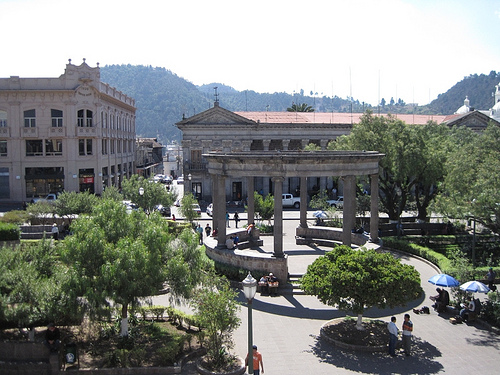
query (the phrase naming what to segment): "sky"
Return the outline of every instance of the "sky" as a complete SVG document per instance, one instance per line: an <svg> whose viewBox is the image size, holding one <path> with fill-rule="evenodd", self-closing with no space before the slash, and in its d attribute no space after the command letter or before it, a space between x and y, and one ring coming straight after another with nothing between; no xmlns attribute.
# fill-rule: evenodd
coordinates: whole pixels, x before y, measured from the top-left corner
<svg viewBox="0 0 500 375"><path fill-rule="evenodd" d="M292 94L301 90L327 96L352 97L358 101L376 105L382 99L401 98L407 103L427 104L469 75L500 71L500 0L308 0L256 0L250 1L228 0L85 0L0 0L0 23L2 27L0 77L57 77L63 74L69 58L77 66L84 60L92 67L119 64L146 65L165 68L196 85L222 83L240 91L251 90L262 93L284 92Z"/></svg>

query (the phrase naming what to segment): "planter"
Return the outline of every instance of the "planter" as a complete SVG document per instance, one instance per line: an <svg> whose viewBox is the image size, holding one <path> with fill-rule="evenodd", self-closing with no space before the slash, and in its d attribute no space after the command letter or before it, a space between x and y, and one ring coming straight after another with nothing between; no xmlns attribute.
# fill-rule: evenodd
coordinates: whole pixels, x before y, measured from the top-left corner
<svg viewBox="0 0 500 375"><path fill-rule="evenodd" d="M197 372L202 375L241 375L245 373L246 367L244 366L244 362L242 358L238 357L237 356L234 366L230 369L225 372L213 372L208 370L203 367L203 358L200 358L197 362Z"/></svg>

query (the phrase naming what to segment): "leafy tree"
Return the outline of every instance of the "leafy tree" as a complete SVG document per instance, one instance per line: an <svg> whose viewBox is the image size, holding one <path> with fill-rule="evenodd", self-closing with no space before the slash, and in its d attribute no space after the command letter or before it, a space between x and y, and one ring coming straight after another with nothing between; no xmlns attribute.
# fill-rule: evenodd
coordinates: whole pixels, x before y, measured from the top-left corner
<svg viewBox="0 0 500 375"><path fill-rule="evenodd" d="M314 143L309 143L304 147L304 151L321 151L321 147L318 145Z"/></svg>
<svg viewBox="0 0 500 375"><path fill-rule="evenodd" d="M76 317L81 316L78 312L79 308L76 298L65 291L68 280L67 268L58 261L57 247L48 240L45 239L36 243L13 249L9 247L0 247L0 324L5 327L12 327L29 328L39 325L46 324L51 321L63 324L74 322Z"/></svg>
<svg viewBox="0 0 500 375"><path fill-rule="evenodd" d="M141 207L147 215L151 214L156 206L160 204L169 207L173 204L176 198L175 193L167 191L165 185L148 180L141 176L137 175L132 175L130 179L125 179L122 183L122 191L125 198L135 203ZM141 187L143 190L143 195L140 194Z"/></svg>
<svg viewBox="0 0 500 375"><path fill-rule="evenodd" d="M274 214L274 198L271 194L267 194L265 198L257 192L254 192L254 210L258 217L262 220L267 220L269 225L271 225L271 220Z"/></svg>
<svg viewBox="0 0 500 375"><path fill-rule="evenodd" d="M450 217L461 218L474 217L476 221L496 233L500 233L500 129L496 126L490 123L486 130L482 134L477 134L465 129L457 129L453 135L456 146L448 159L445 167L448 172L443 184L443 191L436 204L436 209Z"/></svg>
<svg viewBox="0 0 500 375"><path fill-rule="evenodd" d="M311 208L318 210L327 210L331 207L330 206L327 202L328 198L328 194L326 190L322 190L317 194L313 196L312 196L311 200L309 204Z"/></svg>
<svg viewBox="0 0 500 375"><path fill-rule="evenodd" d="M374 116L368 111L362 117L360 123L355 125L350 135L341 137L337 141L329 144L328 149L355 150L374 150L384 153L385 157L380 161L379 186L379 194L383 212L386 212L391 220L398 220L413 192L416 188L419 211L419 217L426 218L428 205L435 196L437 191L438 182L443 179L445 171L442 165L447 155L447 149L443 147L446 135L446 128L431 123L423 127L410 126L390 115L386 117Z"/></svg>
<svg viewBox="0 0 500 375"><path fill-rule="evenodd" d="M122 335L128 334L128 309L130 305L136 303L139 298L153 295L160 290L165 282L169 285L172 295L178 298L187 298L196 284L202 280L204 273L200 270L208 264L198 248L194 246L194 234L186 230L175 240L169 235L168 224L158 213L153 213L148 219L144 212L138 211L127 214L124 205L113 200L103 200L93 211L91 216L82 216L72 224L73 234L65 240L64 259L72 268L72 289L85 298L92 314L97 315L102 314L102 307L108 305L110 300L122 306Z"/></svg>
<svg viewBox="0 0 500 375"><path fill-rule="evenodd" d="M85 213L90 213L98 201L99 198L87 191L83 192L69 192L65 191L59 195L57 200L54 202L55 206L55 211L59 216L68 218L71 223L72 215L79 215Z"/></svg>
<svg viewBox="0 0 500 375"><path fill-rule="evenodd" d="M330 306L337 306L342 310L350 311L358 315L357 328L362 330L362 316L365 309L371 307L383 308L387 307L403 306L408 302L417 298L422 293L419 273L414 267L403 264L389 253L379 253L374 250L355 250L345 246L339 246L327 254L316 259L308 268L306 273L301 279L301 287L307 294L316 295L321 302Z"/></svg>
<svg viewBox="0 0 500 375"><path fill-rule="evenodd" d="M42 199L38 201L27 206L27 212L33 220L35 218L41 221L42 225L46 225L48 221L52 219L54 215L55 211L55 207L52 203Z"/></svg>
<svg viewBox="0 0 500 375"><path fill-rule="evenodd" d="M120 192L117 187L113 186L109 186L104 189L102 196L103 199L109 199L117 201L121 201L123 200L123 196Z"/></svg>
<svg viewBox="0 0 500 375"><path fill-rule="evenodd" d="M206 333L207 361L210 366L210 370L215 371L223 369L226 364L228 364L232 357L228 352L235 346L231 334L240 326L240 320L237 315L240 307L236 300L237 292L230 288L229 283L224 279L218 279L218 285L209 285L199 289L195 294L191 304L195 310L195 315Z"/></svg>
<svg viewBox="0 0 500 375"><path fill-rule="evenodd" d="M287 108L287 111L290 112L314 112L314 108L310 105L306 104L307 103L297 104L293 103L292 106Z"/></svg>
<svg viewBox="0 0 500 375"><path fill-rule="evenodd" d="M180 212L183 216L186 219L191 223L193 223L195 218L198 217L198 213L194 210L193 205L198 203L198 202L192 193L188 192L189 193L185 193L181 200Z"/></svg>

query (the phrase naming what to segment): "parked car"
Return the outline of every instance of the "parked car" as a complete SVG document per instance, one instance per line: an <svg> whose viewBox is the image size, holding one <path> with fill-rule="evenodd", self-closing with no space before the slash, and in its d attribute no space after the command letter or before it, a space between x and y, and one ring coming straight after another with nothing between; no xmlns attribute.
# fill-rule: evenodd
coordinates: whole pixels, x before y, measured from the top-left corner
<svg viewBox="0 0 500 375"><path fill-rule="evenodd" d="M211 203L207 206L206 211L206 212L208 216L212 216L213 214L213 203Z"/></svg>
<svg viewBox="0 0 500 375"><path fill-rule="evenodd" d="M179 176L181 177L178 177L177 181L177 185L181 185L184 184L184 180L183 176Z"/></svg>
<svg viewBox="0 0 500 375"><path fill-rule="evenodd" d="M289 207L300 208L300 197L295 197L291 194L282 194L282 206L285 207Z"/></svg>
<svg viewBox="0 0 500 375"><path fill-rule="evenodd" d="M164 206L160 204L160 205L155 206L155 210L159 212L160 212L161 215L165 217L170 217L171 215L171 208L166 206Z"/></svg>
<svg viewBox="0 0 500 375"><path fill-rule="evenodd" d="M337 199L333 200L327 200L327 203L332 207L338 208L341 209L343 208L343 196L339 196Z"/></svg>
<svg viewBox="0 0 500 375"><path fill-rule="evenodd" d="M201 209L199 204L193 204L193 210L199 215L201 215Z"/></svg>
<svg viewBox="0 0 500 375"><path fill-rule="evenodd" d="M41 201L46 201L52 203L54 203L57 198L57 195L55 194L48 194L46 197L42 198L33 198L31 201L31 203L35 203Z"/></svg>

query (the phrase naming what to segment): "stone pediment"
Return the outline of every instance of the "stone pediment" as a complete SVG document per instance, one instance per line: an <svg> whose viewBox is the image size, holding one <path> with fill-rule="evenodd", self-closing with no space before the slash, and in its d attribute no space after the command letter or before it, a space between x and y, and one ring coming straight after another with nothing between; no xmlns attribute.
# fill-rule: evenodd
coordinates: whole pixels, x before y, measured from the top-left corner
<svg viewBox="0 0 500 375"><path fill-rule="evenodd" d="M236 114L217 105L214 106L214 107L188 118L184 119L176 124L176 125L181 127L186 125L190 126L191 125L254 125L257 123L249 119Z"/></svg>
<svg viewBox="0 0 500 375"><path fill-rule="evenodd" d="M462 115L445 123L450 127L457 126L465 126L472 129L472 130L479 131L485 130L489 122L491 121L495 122L497 126L500 126L499 122L484 114L479 111L475 111Z"/></svg>

